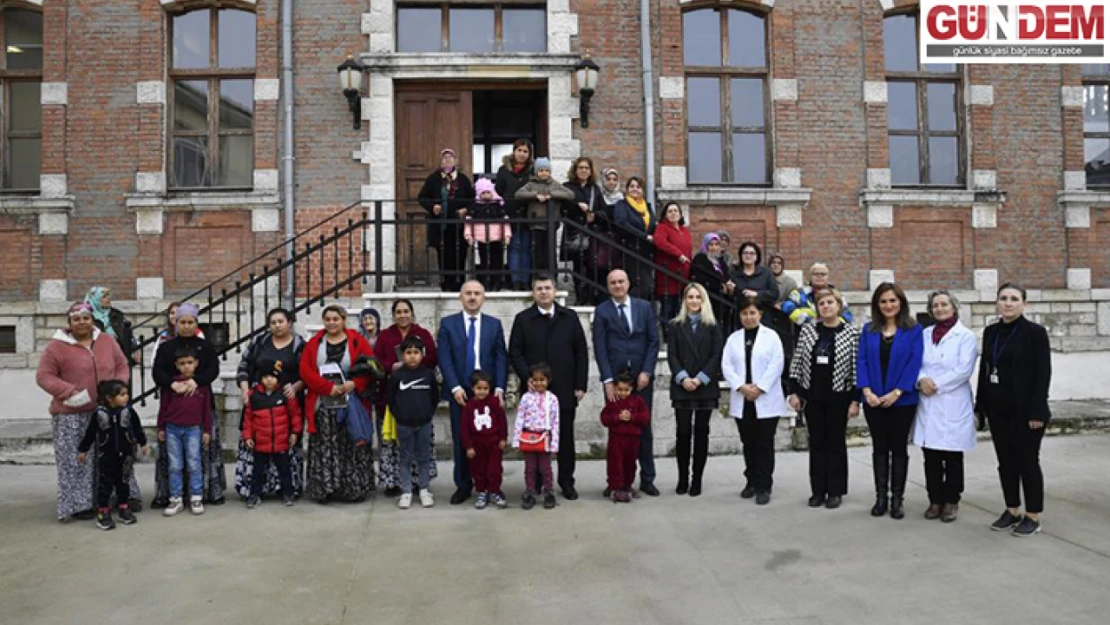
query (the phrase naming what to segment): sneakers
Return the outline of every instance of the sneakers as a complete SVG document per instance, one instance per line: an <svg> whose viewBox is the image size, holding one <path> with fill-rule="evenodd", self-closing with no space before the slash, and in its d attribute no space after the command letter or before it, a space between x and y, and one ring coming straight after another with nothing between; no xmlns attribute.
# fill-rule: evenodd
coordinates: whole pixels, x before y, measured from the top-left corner
<svg viewBox="0 0 1110 625"><path fill-rule="evenodd" d="M295 500L293 496L289 495L283 495L282 500L283 506L287 507L291 507L295 505Z"/></svg>
<svg viewBox="0 0 1110 625"><path fill-rule="evenodd" d="M522 498L522 510L530 510L535 506L536 502L534 495L530 492L525 492Z"/></svg>
<svg viewBox="0 0 1110 625"><path fill-rule="evenodd" d="M260 497L256 495L252 495L246 500L246 505L247 509L253 509L259 506L261 502Z"/></svg>
<svg viewBox="0 0 1110 625"><path fill-rule="evenodd" d="M477 496L475 504L475 508L480 510L486 508L488 501L488 495L484 492L480 492Z"/></svg>
<svg viewBox="0 0 1110 625"><path fill-rule="evenodd" d="M203 514L205 510L202 500L201 496L192 496L190 502L190 510L192 514L198 516Z"/></svg>
<svg viewBox="0 0 1110 625"><path fill-rule="evenodd" d="M115 529L116 525L111 515L110 509L103 511L98 511L96 514L96 523L98 528L106 531Z"/></svg>
<svg viewBox="0 0 1110 625"><path fill-rule="evenodd" d="M1024 516L1020 522L1014 527L1011 533L1013 536L1022 537L1026 537L1031 536L1041 531L1041 524L1028 516Z"/></svg>
<svg viewBox="0 0 1110 625"><path fill-rule="evenodd" d="M991 529L995 531L1005 531L1010 530L1016 526L1022 521L1022 517L1010 513L1009 510L1005 510L995 522L991 525Z"/></svg>
<svg viewBox="0 0 1110 625"><path fill-rule="evenodd" d="M554 509L557 504L555 496L553 492L547 491L544 495L544 503L543 505L545 509Z"/></svg>
<svg viewBox="0 0 1110 625"><path fill-rule="evenodd" d="M419 496L421 503L422 507L426 508L430 508L434 506L434 497L430 490L425 488L420 491Z"/></svg>
<svg viewBox="0 0 1110 625"><path fill-rule="evenodd" d="M489 498L493 505L499 509L504 509L508 506L507 501L504 496L500 493L493 493Z"/></svg>
<svg viewBox="0 0 1110 625"><path fill-rule="evenodd" d="M126 525L131 525L137 523L137 518L129 507L119 509L118 515L120 522Z"/></svg>
<svg viewBox="0 0 1110 625"><path fill-rule="evenodd" d="M184 509L183 501L181 497L171 497L168 504L163 511L163 515L166 517L171 517L176 515Z"/></svg>
<svg viewBox="0 0 1110 625"><path fill-rule="evenodd" d="M412 493L402 493L398 502L398 507L403 510L407 510L411 507L412 499Z"/></svg>
<svg viewBox="0 0 1110 625"><path fill-rule="evenodd" d="M636 494L633 489L621 489L613 493L616 498L615 501L622 503L631 503Z"/></svg>

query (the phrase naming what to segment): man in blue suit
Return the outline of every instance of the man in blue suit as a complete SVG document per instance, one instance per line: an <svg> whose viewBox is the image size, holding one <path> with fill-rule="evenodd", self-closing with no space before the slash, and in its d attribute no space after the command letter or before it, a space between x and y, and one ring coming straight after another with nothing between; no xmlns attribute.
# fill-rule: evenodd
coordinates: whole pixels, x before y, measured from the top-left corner
<svg viewBox="0 0 1110 625"><path fill-rule="evenodd" d="M507 352L501 320L481 313L485 296L484 287L478 281L467 281L459 293L464 311L442 318L437 339L439 366L443 379L443 399L449 403L453 444L455 494L449 499L453 505L461 504L469 498L473 488L466 452L462 445L460 421L463 407L472 393L471 378L473 371L479 369L490 373L494 379L495 393L503 402L507 375Z"/></svg>
<svg viewBox="0 0 1110 625"><path fill-rule="evenodd" d="M614 401L616 397L613 379L621 371L627 369L637 376L637 391L646 402L650 413L652 408L652 381L659 349L659 334L656 316L649 302L628 296L630 280L624 271L617 269L609 273L607 280L610 297L596 307L592 329L595 355L607 401ZM639 458L641 467L641 491L650 496L658 496L659 492L654 484L655 474L652 430L650 423L642 432Z"/></svg>

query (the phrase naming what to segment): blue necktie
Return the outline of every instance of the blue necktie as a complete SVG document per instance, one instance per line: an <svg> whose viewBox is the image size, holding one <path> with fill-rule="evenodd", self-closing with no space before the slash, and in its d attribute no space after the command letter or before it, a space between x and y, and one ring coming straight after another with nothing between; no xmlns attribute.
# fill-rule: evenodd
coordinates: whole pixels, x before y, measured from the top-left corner
<svg viewBox="0 0 1110 625"><path fill-rule="evenodd" d="M631 335L632 332L632 325L630 320L625 310L626 305L622 304L618 306L621 319L625 326L628 330Z"/></svg>
<svg viewBox="0 0 1110 625"><path fill-rule="evenodd" d="M466 376L464 380L465 385L469 385L470 374L476 369L476 355L475 351L476 341L476 329L475 327L476 317L469 317L469 327L467 333L466 371Z"/></svg>

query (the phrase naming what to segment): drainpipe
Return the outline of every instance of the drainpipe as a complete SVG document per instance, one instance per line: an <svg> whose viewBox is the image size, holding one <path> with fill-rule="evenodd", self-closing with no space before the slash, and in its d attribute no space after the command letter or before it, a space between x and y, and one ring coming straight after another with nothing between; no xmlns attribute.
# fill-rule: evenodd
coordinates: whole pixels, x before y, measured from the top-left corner
<svg viewBox="0 0 1110 625"><path fill-rule="evenodd" d="M654 138L654 105L653 82L649 10L650 0L641 0L640 5L642 56L642 66L645 107L645 157L646 165L645 180L646 184L645 197L649 202L655 202L655 161Z"/></svg>
<svg viewBox="0 0 1110 625"><path fill-rule="evenodd" d="M282 38L282 98L284 102L283 139L282 165L283 169L283 200L286 248L286 259L292 259L295 253L294 188L294 124L293 111L294 107L292 39L293 29L293 8L294 0L281 0ZM294 267L291 263L286 269L284 301L287 310L293 310L295 303Z"/></svg>

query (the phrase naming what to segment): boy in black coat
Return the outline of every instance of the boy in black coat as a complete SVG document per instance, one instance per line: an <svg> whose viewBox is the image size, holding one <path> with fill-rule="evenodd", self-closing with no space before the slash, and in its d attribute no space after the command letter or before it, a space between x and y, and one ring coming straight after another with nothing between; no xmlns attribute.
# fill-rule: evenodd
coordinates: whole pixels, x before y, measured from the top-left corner
<svg viewBox="0 0 1110 625"><path fill-rule="evenodd" d="M415 459L417 463L421 505L426 508L434 506L434 497L428 488L432 460L430 446L431 422L439 402L438 386L434 371L423 365L424 344L417 336L409 336L400 345L403 366L391 375L387 396L387 403L397 424L397 438L400 449L401 467L406 468L400 472L402 495L397 505L402 509L409 509L412 501L412 475L409 469Z"/></svg>
<svg viewBox="0 0 1110 625"><path fill-rule="evenodd" d="M130 396L125 382L118 380L110 380L99 383L97 391L101 402L91 417L84 437L78 447L78 462L84 465L87 453L95 442L97 446L97 526L104 531L116 528L109 507L111 496L115 490L118 503L120 521L125 524L135 524L137 519L129 508L130 488L129 484L135 452L135 444L141 444L144 457L148 453L147 440L138 416L129 405Z"/></svg>

